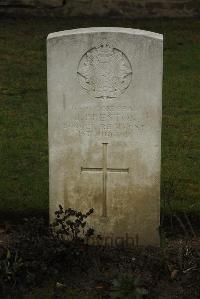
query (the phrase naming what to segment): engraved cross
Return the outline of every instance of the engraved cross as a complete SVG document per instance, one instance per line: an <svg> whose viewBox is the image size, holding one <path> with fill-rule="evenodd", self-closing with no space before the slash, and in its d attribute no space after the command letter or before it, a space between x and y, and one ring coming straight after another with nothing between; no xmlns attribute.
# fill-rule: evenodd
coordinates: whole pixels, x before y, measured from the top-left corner
<svg viewBox="0 0 200 299"><path fill-rule="evenodd" d="M116 172L123 173L127 173L129 172L129 168L108 168L107 165L107 147L108 143L103 143L103 167L96 168L82 167L81 168L81 172L102 172L103 188L102 193L103 197L102 210L102 217L107 217L107 174L109 173Z"/></svg>

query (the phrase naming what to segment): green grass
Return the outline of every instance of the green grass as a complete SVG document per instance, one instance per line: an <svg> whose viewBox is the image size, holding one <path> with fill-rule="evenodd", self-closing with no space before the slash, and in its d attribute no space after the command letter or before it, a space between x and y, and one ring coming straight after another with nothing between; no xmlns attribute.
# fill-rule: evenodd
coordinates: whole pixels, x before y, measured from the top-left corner
<svg viewBox="0 0 200 299"><path fill-rule="evenodd" d="M84 299L98 299L102 298L95 290L83 291L79 288L74 289L69 287L68 285L66 289L56 290L55 287L55 283L47 282L44 286L40 288L36 288L31 292L24 296L24 299L50 299L54 298L67 299L75 299L79 298Z"/></svg>
<svg viewBox="0 0 200 299"><path fill-rule="evenodd" d="M185 210L195 212L200 212L200 202L199 198L200 190L200 139L199 135L200 127L200 103L199 99L200 65L200 21L194 19L182 20L104 20L80 19L2 19L0 30L0 138L0 210L6 213L19 213L25 211L48 211L48 151L47 118L46 69L46 38L48 33L71 28L95 26L118 26L138 28L158 32L164 34L164 68L163 101L162 157L162 190L161 194L162 200L168 196L177 211Z"/></svg>

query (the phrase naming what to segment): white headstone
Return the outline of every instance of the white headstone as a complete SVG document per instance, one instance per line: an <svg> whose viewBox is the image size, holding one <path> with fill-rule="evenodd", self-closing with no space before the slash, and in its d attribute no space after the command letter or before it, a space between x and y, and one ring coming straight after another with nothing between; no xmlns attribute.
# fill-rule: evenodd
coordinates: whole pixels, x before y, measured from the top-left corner
<svg viewBox="0 0 200 299"><path fill-rule="evenodd" d="M146 244L159 245L160 183L162 85L163 53L163 40L162 35L156 33L126 28L92 28L69 30L50 34L47 41L48 59L48 89L49 145L50 191L50 217L54 219L54 214L60 203L65 209L69 207L85 212L94 207L94 213L90 218L90 223L102 237L106 244L110 241L113 245L122 242L142 245Z"/></svg>

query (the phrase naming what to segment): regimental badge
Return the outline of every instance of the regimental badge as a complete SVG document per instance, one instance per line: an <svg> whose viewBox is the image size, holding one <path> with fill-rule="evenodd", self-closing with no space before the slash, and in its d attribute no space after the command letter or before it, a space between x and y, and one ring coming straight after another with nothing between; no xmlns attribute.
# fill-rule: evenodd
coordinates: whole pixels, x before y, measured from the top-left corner
<svg viewBox="0 0 200 299"><path fill-rule="evenodd" d="M104 40L95 47L86 52L82 57L79 63L77 73L78 79L82 88L86 90L92 96L96 98L101 98L105 99L114 98L118 97L120 94L124 93L130 84L132 77L132 68L130 63L128 59L124 53L118 49L112 46L107 40Z"/></svg>

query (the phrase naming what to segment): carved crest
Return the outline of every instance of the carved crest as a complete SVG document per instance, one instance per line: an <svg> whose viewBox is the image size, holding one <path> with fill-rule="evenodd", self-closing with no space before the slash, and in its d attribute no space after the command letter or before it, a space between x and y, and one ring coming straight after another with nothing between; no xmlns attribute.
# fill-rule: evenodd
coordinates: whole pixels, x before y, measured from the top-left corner
<svg viewBox="0 0 200 299"><path fill-rule="evenodd" d="M129 61L125 54L119 50L111 46L108 41L104 40L97 46L91 49L84 54L79 63L77 73L78 79L82 88L86 89L90 95L96 98L115 98L124 92L128 87L131 81L132 75L132 69Z"/></svg>

